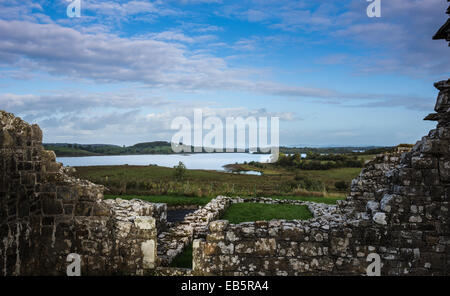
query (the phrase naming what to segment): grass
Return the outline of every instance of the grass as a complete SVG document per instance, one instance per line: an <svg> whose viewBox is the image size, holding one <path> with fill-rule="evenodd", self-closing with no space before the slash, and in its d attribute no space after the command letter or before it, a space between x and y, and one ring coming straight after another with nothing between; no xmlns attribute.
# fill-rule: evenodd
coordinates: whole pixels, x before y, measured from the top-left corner
<svg viewBox="0 0 450 296"><path fill-rule="evenodd" d="M246 164L235 164L227 166L228 168L236 171L240 170L245 171L256 171L261 172L264 176L269 177L271 176L276 177L285 176L285 177L298 175L322 181L325 185L333 191L338 192L334 187L335 183L339 181L344 181L349 182L358 176L362 169L360 168L350 168L350 167L325 170L311 170L289 169L284 168L271 165L267 165L263 168ZM372 155L368 155L360 158L362 159L371 160L374 156Z"/></svg>
<svg viewBox="0 0 450 296"><path fill-rule="evenodd" d="M343 181L350 182L359 175L362 169L360 168L337 168L339 169L321 170L309 170L297 171L302 175L312 178L316 178L320 180L329 188L333 188L335 183L338 181Z"/></svg>
<svg viewBox="0 0 450 296"><path fill-rule="evenodd" d="M245 222L258 221L267 221L275 219L296 220L305 220L313 217L312 215L306 206L286 205L273 205L254 203L240 203L236 204L232 204L225 213L221 219L227 220L234 224Z"/></svg>
<svg viewBox="0 0 450 296"><path fill-rule="evenodd" d="M376 156L376 154L369 154L367 155L363 155L359 156L359 159L361 159L365 161L365 162L368 161L373 160Z"/></svg>
<svg viewBox="0 0 450 296"><path fill-rule="evenodd" d="M126 195L105 195L105 199L114 199L119 198L127 200L135 199L139 199L150 202L155 203L165 203L169 205L195 205L202 206L206 204L212 199L208 197L202 198L196 197L174 196L148 196Z"/></svg>
<svg viewBox="0 0 450 296"><path fill-rule="evenodd" d="M192 265L193 255L192 256L193 249L192 244L188 246L187 246L183 252L181 254L174 258L174 259L169 266L171 267L186 268L192 269Z"/></svg>
<svg viewBox="0 0 450 296"><path fill-rule="evenodd" d="M156 166L124 166L103 166L77 167L77 176L105 186L111 190L107 193L113 195L152 195L159 196L163 195L180 196L213 197L218 195L239 196L325 196L332 192L339 192L334 186L336 181L344 181L349 182L359 174L362 169L356 168L345 168L325 170L288 170L282 169L276 170L272 168L261 176L229 173L204 170L187 170L184 181L177 181L174 177L174 169ZM303 175L309 178L322 181L328 192L310 192L297 187L298 182L294 180L295 175Z"/></svg>

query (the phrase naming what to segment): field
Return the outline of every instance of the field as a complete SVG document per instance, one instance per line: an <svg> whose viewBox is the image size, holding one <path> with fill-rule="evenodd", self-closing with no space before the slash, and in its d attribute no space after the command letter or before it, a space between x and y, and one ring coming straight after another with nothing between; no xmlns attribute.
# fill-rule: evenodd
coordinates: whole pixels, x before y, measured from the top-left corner
<svg viewBox="0 0 450 296"><path fill-rule="evenodd" d="M202 170L186 170L181 181L175 177L175 169L155 166L125 166L105 166L77 167L76 177L87 179L99 184L105 185L108 189L107 194L116 195L151 195L160 196L164 195L200 197L214 197L218 195L239 196L311 196L322 197L327 196L344 197L348 190L340 190L335 187L335 183L339 181L349 182L360 173L361 168L344 168L325 170L287 170L282 168L263 170L263 176L239 174ZM325 187L321 190L310 190L303 188L298 179L299 177L322 182Z"/></svg>
<svg viewBox="0 0 450 296"><path fill-rule="evenodd" d="M221 219L227 220L231 223L236 224L244 222L261 221L269 221L273 219L302 220L312 218L312 215L306 206L290 205L285 205L279 204L273 205L254 203L239 203L237 204L232 204Z"/></svg>

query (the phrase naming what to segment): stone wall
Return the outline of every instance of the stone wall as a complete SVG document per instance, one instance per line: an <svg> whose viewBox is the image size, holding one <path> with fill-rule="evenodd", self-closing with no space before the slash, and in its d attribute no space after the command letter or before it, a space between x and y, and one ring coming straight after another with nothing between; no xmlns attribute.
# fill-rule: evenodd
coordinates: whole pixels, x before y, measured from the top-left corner
<svg viewBox="0 0 450 296"><path fill-rule="evenodd" d="M450 220L449 207L450 185L450 80L434 84L439 92L434 114L427 116L426 120L438 120L437 128L431 131L408 152L380 156L368 164L359 177L352 182L351 193L347 199L339 203L338 207L316 213L315 218L305 221L292 221L276 220L268 222L260 221L235 225L230 224L226 221L215 221L210 224L207 236L194 241L194 274L209 275L364 275L369 263L365 260L370 253L380 254L382 265L381 271L383 275L450 275Z"/></svg>
<svg viewBox="0 0 450 296"><path fill-rule="evenodd" d="M232 202L231 198L222 196L218 196L207 204L196 211L186 216L184 221L162 233L158 237L158 265L165 266L169 265L176 256L182 253L187 246L192 243L193 239L199 237L204 236L208 229L208 226L210 222L218 219L226 210Z"/></svg>
<svg viewBox="0 0 450 296"><path fill-rule="evenodd" d="M2 275L54 275L66 273L67 255L74 252L82 256L82 274L142 274L148 269L154 267L156 260L156 248L157 226L163 229L165 222L165 205L152 204L139 201L103 201L103 187L68 175L67 170L55 161L55 154L42 148L42 132L37 125L30 125L8 113L0 111L0 269Z"/></svg>

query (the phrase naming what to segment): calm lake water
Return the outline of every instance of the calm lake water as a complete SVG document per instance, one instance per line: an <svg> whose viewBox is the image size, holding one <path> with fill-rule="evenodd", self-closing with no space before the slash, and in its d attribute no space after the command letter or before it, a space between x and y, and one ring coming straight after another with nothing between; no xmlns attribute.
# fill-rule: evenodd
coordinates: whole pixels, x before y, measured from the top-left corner
<svg viewBox="0 0 450 296"><path fill-rule="evenodd" d="M155 164L159 166L170 167L177 165L179 161L182 161L188 169L195 169L216 170L221 171L225 170L222 166L229 164L248 162L252 161L261 162L267 162L270 158L269 154L232 153L201 153L199 154L178 154L160 155L156 154L148 155L135 155L113 156L100 156L78 157L58 157L57 161L62 163L66 166L88 166L111 165L122 165L126 164L131 165L146 165Z"/></svg>

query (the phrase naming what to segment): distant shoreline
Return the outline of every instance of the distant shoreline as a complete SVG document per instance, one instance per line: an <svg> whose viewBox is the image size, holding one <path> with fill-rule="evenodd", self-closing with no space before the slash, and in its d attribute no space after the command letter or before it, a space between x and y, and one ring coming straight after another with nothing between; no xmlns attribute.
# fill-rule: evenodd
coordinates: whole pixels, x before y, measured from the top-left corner
<svg viewBox="0 0 450 296"><path fill-rule="evenodd" d="M177 152L169 153L146 153L124 154L103 154L83 155L84 154L76 155L56 155L56 157L61 158L68 158L87 157L91 157L112 156L127 156L148 155L182 155L187 156L195 154L223 154L242 153L251 154L264 155L268 155L271 153L261 153L239 152L228 152L224 151L226 152L189 152L175 153Z"/></svg>
<svg viewBox="0 0 450 296"><path fill-rule="evenodd" d="M101 156L120 156L143 155L162 155L185 154L196 154L231 153L246 153L253 154L270 155L272 152L251 152L248 148L243 152L239 152L235 151L231 152L224 151L220 152L207 152L205 147L201 152L194 152L196 147L188 146L184 147L193 152L187 152L179 153L173 152L171 145L167 142L158 141L154 142L140 143L132 146L124 147L102 144L79 144L57 143L44 143L43 145L46 150L54 151L57 157L78 157ZM332 147L290 147L280 146L278 152L285 154L294 154L298 153L303 154L315 153L324 154L368 154L376 154L392 150L393 147L364 146Z"/></svg>

